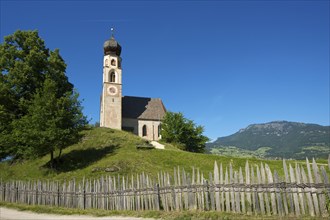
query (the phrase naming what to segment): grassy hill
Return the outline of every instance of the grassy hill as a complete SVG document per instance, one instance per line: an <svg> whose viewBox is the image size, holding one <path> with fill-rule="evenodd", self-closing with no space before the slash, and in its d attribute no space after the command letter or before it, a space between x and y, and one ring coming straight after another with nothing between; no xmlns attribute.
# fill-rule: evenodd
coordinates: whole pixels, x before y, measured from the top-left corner
<svg viewBox="0 0 330 220"><path fill-rule="evenodd" d="M152 150L140 150L135 146L147 144L144 140L139 137L127 132L114 130L105 128L94 128L83 132L84 136L80 143L70 146L63 151L59 166L56 171L49 169L47 165L49 161L49 155L38 159L26 161L16 162L12 164L8 161L0 163L0 176L3 180L10 179L59 179L59 180L76 178L79 179L84 177L89 178L98 177L102 175L128 175L145 172L156 178L158 171L164 171L173 173L173 168L179 166L190 172L192 167L198 168L206 174L213 171L214 161L220 162L225 166L232 162L235 169L245 165L246 159L206 154L200 154L181 151L172 146L167 144L164 150L150 149ZM270 167L282 173L282 161L270 160L266 161L252 158L249 159L250 164L260 164L261 161L268 163ZM326 160L318 162L326 164Z"/></svg>

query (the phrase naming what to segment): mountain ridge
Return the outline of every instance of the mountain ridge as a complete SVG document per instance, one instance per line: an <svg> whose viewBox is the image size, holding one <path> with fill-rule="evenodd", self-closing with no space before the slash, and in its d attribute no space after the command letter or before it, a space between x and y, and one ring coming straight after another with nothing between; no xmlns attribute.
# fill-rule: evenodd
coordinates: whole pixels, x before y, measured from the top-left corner
<svg viewBox="0 0 330 220"><path fill-rule="evenodd" d="M279 121L266 122L268 123L253 124L241 129L234 134L224 137L220 137L213 142L207 144L207 147L213 154L212 149L219 149L225 151L225 148L232 147L239 149L253 151L257 151L258 149L267 147L267 156L270 157L293 158L298 159L302 159L307 156L313 156L319 158L326 158L330 152L330 126L324 126L316 124L299 122Z"/></svg>

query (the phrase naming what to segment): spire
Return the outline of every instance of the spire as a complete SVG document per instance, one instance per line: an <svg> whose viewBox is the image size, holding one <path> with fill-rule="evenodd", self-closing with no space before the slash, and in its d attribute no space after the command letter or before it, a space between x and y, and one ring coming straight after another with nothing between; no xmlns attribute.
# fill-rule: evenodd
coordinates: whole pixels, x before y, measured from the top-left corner
<svg viewBox="0 0 330 220"><path fill-rule="evenodd" d="M115 28L111 27L111 38L114 38L114 29Z"/></svg>
<svg viewBox="0 0 330 220"><path fill-rule="evenodd" d="M114 29L115 28L111 27L111 36L109 40L105 41L104 46L104 55L113 54L119 56L120 56L121 51L121 47L117 41L115 40L114 35Z"/></svg>

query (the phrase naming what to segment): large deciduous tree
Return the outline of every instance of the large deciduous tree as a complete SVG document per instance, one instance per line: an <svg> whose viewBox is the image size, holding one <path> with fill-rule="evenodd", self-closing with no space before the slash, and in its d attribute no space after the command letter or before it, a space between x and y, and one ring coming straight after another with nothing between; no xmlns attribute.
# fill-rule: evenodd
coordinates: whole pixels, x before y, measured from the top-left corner
<svg viewBox="0 0 330 220"><path fill-rule="evenodd" d="M209 138L203 135L204 129L202 126L198 126L191 120L185 118L182 113L167 112L164 117L162 123L162 129L161 131L162 139L167 142L176 144L182 149L186 151L202 153L205 151L205 145Z"/></svg>
<svg viewBox="0 0 330 220"><path fill-rule="evenodd" d="M0 67L1 71L0 76L0 159L9 156L16 158L29 158L43 155L51 153L51 165L53 160L53 153L55 149L61 149L78 140L78 133L87 123L86 118L82 113L82 108L77 93L65 74L66 69L66 65L59 53L58 49L52 51L45 46L45 42L40 38L37 31L18 31L11 35L5 37L4 41L0 46Z"/></svg>
<svg viewBox="0 0 330 220"><path fill-rule="evenodd" d="M52 168L53 166L54 156L54 152L57 148L60 151L67 146L73 143L78 139L79 135L78 131L85 125L85 119L81 112L81 106L78 100L78 94L69 92L58 98L56 96L58 89L56 83L52 80L47 78L42 88L38 89L36 93L31 101L26 115L13 122L13 136L15 140L16 152L22 156L25 156L29 158L37 156L42 156L50 152L50 162Z"/></svg>

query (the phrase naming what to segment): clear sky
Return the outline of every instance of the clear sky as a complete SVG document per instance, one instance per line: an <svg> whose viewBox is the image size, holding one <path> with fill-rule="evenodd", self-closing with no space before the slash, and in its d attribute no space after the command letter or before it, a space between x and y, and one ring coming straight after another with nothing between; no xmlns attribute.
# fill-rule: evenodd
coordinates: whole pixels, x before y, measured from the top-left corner
<svg viewBox="0 0 330 220"><path fill-rule="evenodd" d="M182 113L188 118L205 127L205 134L213 139L231 134L253 123L262 123L278 120L284 120L329 125L329 0L293 1L280 0L276 1L145 1L31 1L27 0L15 1L1 0L1 39L17 30L37 30L50 49L59 48L62 56L68 65L67 72L70 82L74 84L83 100L84 112L93 123L99 120L100 95L102 88L102 76L103 42L111 37L110 28L115 27L115 38L122 45L123 95L161 98L168 110Z"/></svg>

